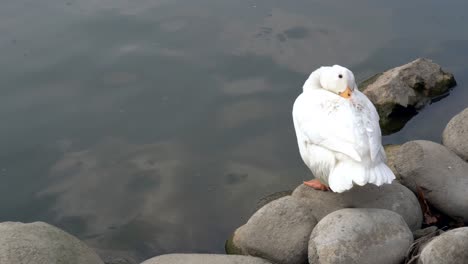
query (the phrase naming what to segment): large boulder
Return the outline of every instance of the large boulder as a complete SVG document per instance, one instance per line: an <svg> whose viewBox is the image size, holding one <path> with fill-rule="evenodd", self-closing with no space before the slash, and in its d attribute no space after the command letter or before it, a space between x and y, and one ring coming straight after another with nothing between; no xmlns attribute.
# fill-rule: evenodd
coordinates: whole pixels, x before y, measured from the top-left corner
<svg viewBox="0 0 468 264"><path fill-rule="evenodd" d="M419 264L435 264L446 263L461 264L468 263L468 227L464 227L451 230L442 234L434 239L424 246L421 252L419 259Z"/></svg>
<svg viewBox="0 0 468 264"><path fill-rule="evenodd" d="M468 164L454 153L443 146L433 142L421 140L417 140L408 142L402 145L398 154L395 160L395 166L401 177L401 182L415 192L422 192L425 198L429 203L442 212L450 216L463 218L465 222L468 222Z"/></svg>
<svg viewBox="0 0 468 264"><path fill-rule="evenodd" d="M243 254L260 257L275 263L302 264L307 262L307 245L310 234L317 222L310 207L305 206L290 195L277 200L270 202L259 210L249 219L247 223L236 230L233 237L232 242L237 249Z"/></svg>
<svg viewBox="0 0 468 264"><path fill-rule="evenodd" d="M355 186L349 191L341 193L326 192L313 189L304 185L301 185L295 189L292 195L312 209L313 213L318 221L330 213L345 208L377 208L390 210L402 215L411 230L416 230L420 228L422 223L422 212L418 201L415 195L407 188L397 182L390 184L386 184L379 187L374 185L369 184L364 186Z"/></svg>
<svg viewBox="0 0 468 264"><path fill-rule="evenodd" d="M397 264L401 263L405 256L408 249L413 241L413 235L402 217L398 214L389 210L379 209L372 209L355 208L351 209L344 209L333 212L322 219L316 226L311 234L308 249L309 264L372 264L376 263L383 264Z"/></svg>
<svg viewBox="0 0 468 264"><path fill-rule="evenodd" d="M389 70L374 76L360 84L360 88L376 106L380 117L380 122L383 134L388 134L397 131L403 127L408 120L434 98L438 97L446 93L452 87L457 85L453 75L442 70L440 66L427 59L420 58L409 63Z"/></svg>
<svg viewBox="0 0 468 264"><path fill-rule="evenodd" d="M459 156L466 161L468 161L468 108L467 108L458 114L450 120L443 132L443 144L448 148L454 152Z"/></svg>
<svg viewBox="0 0 468 264"><path fill-rule="evenodd" d="M42 222L38 222L27 224L15 222L5 222L0 224L0 263L31 264L80 264L84 263L89 264L104 264L96 253L75 237L51 225Z"/></svg>
<svg viewBox="0 0 468 264"><path fill-rule="evenodd" d="M255 257L247 256L224 255L208 254L168 254L152 258L140 264L271 264L271 263L263 259Z"/></svg>

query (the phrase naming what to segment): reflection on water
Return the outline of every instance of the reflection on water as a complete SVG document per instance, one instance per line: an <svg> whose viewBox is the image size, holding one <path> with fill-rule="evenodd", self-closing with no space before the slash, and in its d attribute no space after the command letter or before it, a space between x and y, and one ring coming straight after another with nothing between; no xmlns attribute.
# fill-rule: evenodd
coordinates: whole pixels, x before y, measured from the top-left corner
<svg viewBox="0 0 468 264"><path fill-rule="evenodd" d="M104 255L124 256L138 260L158 254L173 252L222 252L225 238L248 218L258 199L268 194L292 188L311 176L299 158L291 118L292 104L309 72L321 65L340 63L353 69L359 81L378 72L422 56L431 58L456 75L458 85L449 97L427 107L407 124L402 131L384 138L385 143L397 143L416 138L440 141L440 135L449 118L464 108L468 98L465 58L468 54L466 2L418 1L414 2L361 0L348 3L340 1L285 1L144 0L140 1L116 0L97 1L83 0L57 1L7 0L0 10L0 46L3 52L0 64L0 119L3 123L0 138L0 221L46 221L61 227L84 240ZM416 14L409 11L413 5L421 11Z"/></svg>
<svg viewBox="0 0 468 264"><path fill-rule="evenodd" d="M243 157L258 151L252 151L252 144L240 145L231 153L218 157L210 157L200 153L194 153L182 144L171 141L151 144L131 144L122 140L108 139L90 149L67 153L52 166L49 175L51 183L37 194L38 199L52 197L53 201L49 209L55 223L67 229L77 230L82 238L95 247L111 248L118 251L132 249L137 251L138 255L149 256L155 252L169 252L176 248L196 248L201 251L211 251L213 241L217 241L221 247L226 225L232 226L239 221L240 216L226 215L225 210L235 212L239 210L248 211L255 202L246 201L245 197L255 193L258 186L276 188L281 187L281 178L288 174L283 168L274 166L269 168L252 162L256 158L248 159ZM275 140L270 134L261 138L263 147L262 151L271 151ZM260 164L277 162L274 156L267 154L259 160ZM211 224L203 228L198 225Z"/></svg>

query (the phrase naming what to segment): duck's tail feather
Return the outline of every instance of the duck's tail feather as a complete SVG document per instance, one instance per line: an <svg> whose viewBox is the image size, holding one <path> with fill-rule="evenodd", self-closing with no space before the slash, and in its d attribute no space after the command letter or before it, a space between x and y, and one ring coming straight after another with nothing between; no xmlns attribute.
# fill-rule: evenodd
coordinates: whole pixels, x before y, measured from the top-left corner
<svg viewBox="0 0 468 264"><path fill-rule="evenodd" d="M334 169L330 173L328 181L330 187L332 191L340 193L350 189L353 187L353 183L362 186L368 183L371 183L379 186L386 183L390 184L395 178L395 176L385 163L382 162L372 167L368 168L359 163L352 161L346 161L337 163Z"/></svg>
<svg viewBox="0 0 468 264"><path fill-rule="evenodd" d="M395 175L385 163L382 162L377 165L373 167L366 169L366 174L368 174L368 182L374 184L378 186L380 186L386 183L389 184L395 179Z"/></svg>
<svg viewBox="0 0 468 264"><path fill-rule="evenodd" d="M331 172L329 176L329 186L332 190L332 191L341 193L342 192L348 190L352 188L354 183L362 186L368 182L367 174L365 172L365 168L359 163L349 160L351 161L345 161L339 162Z"/></svg>

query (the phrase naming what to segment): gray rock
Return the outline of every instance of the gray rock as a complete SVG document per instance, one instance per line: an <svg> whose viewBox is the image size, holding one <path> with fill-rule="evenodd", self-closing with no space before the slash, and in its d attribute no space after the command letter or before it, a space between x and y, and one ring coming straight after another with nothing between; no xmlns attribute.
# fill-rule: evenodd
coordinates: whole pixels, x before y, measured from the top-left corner
<svg viewBox="0 0 468 264"><path fill-rule="evenodd" d="M226 255L204 254L170 254L166 255L163 255L149 259L140 264L271 264L271 263L263 259L255 257L247 256Z"/></svg>
<svg viewBox="0 0 468 264"><path fill-rule="evenodd" d="M0 224L0 263L31 264L80 264L84 263L89 264L104 264L96 253L75 237L51 225L42 222L38 222L27 224L15 222L5 222Z"/></svg>
<svg viewBox="0 0 468 264"><path fill-rule="evenodd" d="M282 191L273 193L262 198L258 201L255 207L255 211L259 210L261 208L272 201L276 200L283 197L288 196L292 194L292 190L288 190L286 191Z"/></svg>
<svg viewBox="0 0 468 264"><path fill-rule="evenodd" d="M307 245L310 234L313 228L317 222L312 213L312 209L299 202L291 196L287 196L271 202L260 209L249 219L247 223L236 230L232 241L236 248L240 249L242 254L260 257L268 260L274 263L301 264L307 262Z"/></svg>
<svg viewBox="0 0 468 264"><path fill-rule="evenodd" d="M464 227L451 230L444 233L434 239L430 242L422 249L419 260L418 264L438 264L442 263L459 264L463 264L468 263L468 227Z"/></svg>
<svg viewBox="0 0 468 264"><path fill-rule="evenodd" d="M463 218L465 222L468 222L468 164L455 154L442 145L433 142L421 140L407 142L402 145L398 154L395 160L395 167L401 176L401 182L416 193L419 189L429 203L442 212L450 216Z"/></svg>
<svg viewBox="0 0 468 264"><path fill-rule="evenodd" d="M380 122L384 135L397 131L402 128L409 119L416 114L417 110L421 109L434 98L446 93L450 88L456 85L456 83L453 75L442 70L440 66L427 59L420 58L409 63L374 76L360 84L360 89L366 94L376 107L380 116Z"/></svg>
<svg viewBox="0 0 468 264"><path fill-rule="evenodd" d="M384 148L387 158L387 164L388 166L392 171L395 175L397 180L401 179L400 178L400 174L399 176L394 166L394 160L399 149L401 145L389 144L390 145L385 145Z"/></svg>
<svg viewBox="0 0 468 264"><path fill-rule="evenodd" d="M294 190L292 196L307 204L311 208L317 220L321 219L330 213L343 208L377 208L390 210L402 215L411 230L416 230L420 228L422 223L422 212L418 201L416 197L409 189L398 183L396 182L390 184L386 184L379 187L374 185L355 186L350 190L346 192L340 193L327 192L315 190L304 185L301 185Z"/></svg>
<svg viewBox="0 0 468 264"><path fill-rule="evenodd" d="M413 241L413 235L403 219L399 214L388 210L378 209L344 209L336 211L326 216L317 224L312 233L310 238L308 250L308 258L310 264L336 264L340 263L347 264L373 264L377 263L382 264L399 264L404 258L407 250Z"/></svg>
<svg viewBox="0 0 468 264"><path fill-rule="evenodd" d="M466 161L468 161L468 108L467 108L458 114L450 120L443 132L443 144L448 148L454 152L459 156Z"/></svg>

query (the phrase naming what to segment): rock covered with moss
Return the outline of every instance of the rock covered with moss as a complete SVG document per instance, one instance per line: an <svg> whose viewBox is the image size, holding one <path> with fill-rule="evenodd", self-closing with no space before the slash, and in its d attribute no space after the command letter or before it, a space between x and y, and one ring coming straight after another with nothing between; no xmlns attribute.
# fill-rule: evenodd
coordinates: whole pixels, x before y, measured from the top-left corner
<svg viewBox="0 0 468 264"><path fill-rule="evenodd" d="M397 67L376 75L372 77L360 84L360 89L373 103L376 107L380 117L380 123L383 133L386 134L397 131L403 127L406 122L428 103L432 100L447 93L449 89L455 86L456 84L453 74L446 72L437 64L427 59L419 58L407 64Z"/></svg>

